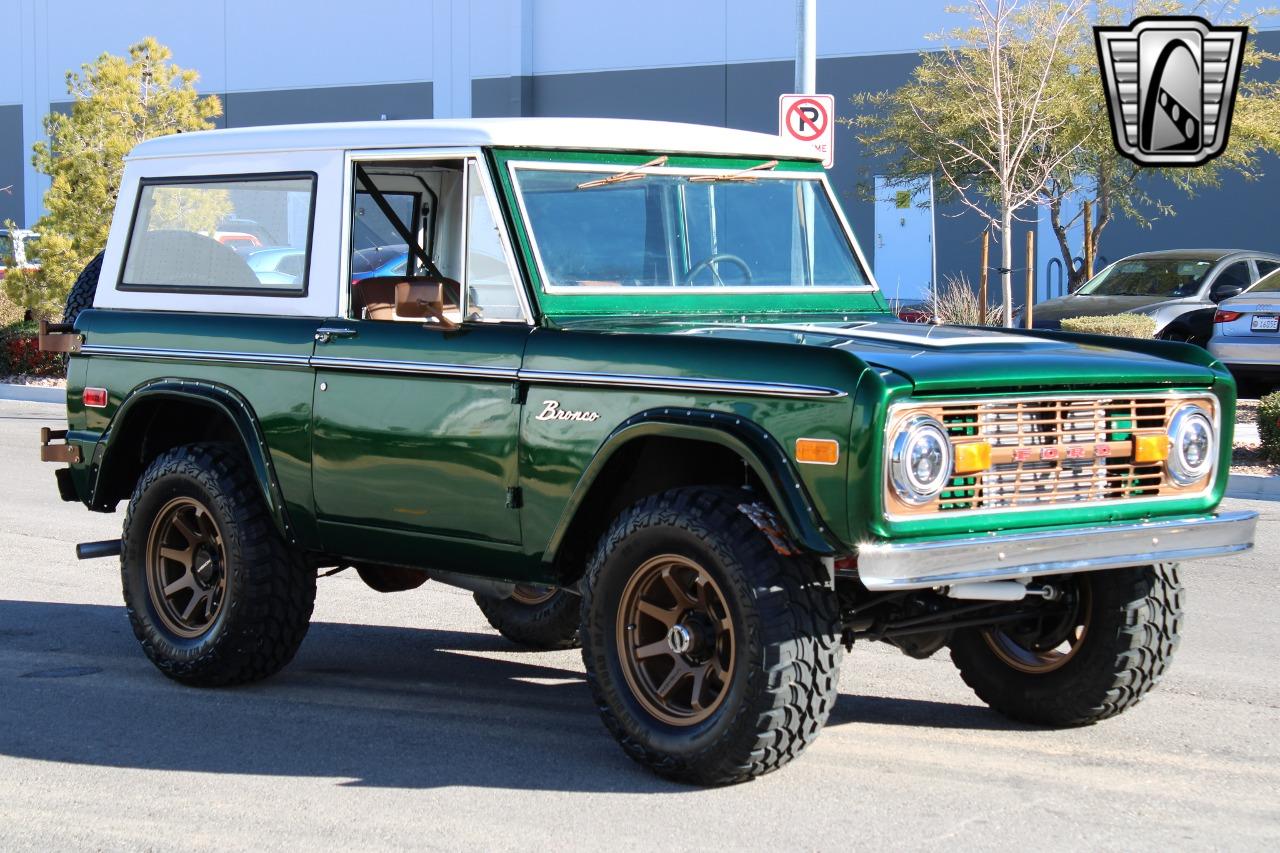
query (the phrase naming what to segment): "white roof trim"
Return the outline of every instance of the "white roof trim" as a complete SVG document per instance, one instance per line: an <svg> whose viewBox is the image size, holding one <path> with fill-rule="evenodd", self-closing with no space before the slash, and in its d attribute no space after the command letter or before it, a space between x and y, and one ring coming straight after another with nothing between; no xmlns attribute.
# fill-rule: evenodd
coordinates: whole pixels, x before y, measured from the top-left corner
<svg viewBox="0 0 1280 853"><path fill-rule="evenodd" d="M768 134L710 126L669 122L589 118L497 118L461 120L420 120L302 124L228 129L177 134L145 141L134 148L128 159L275 151L485 146L560 149L634 151L747 156L796 160L821 160L812 146Z"/></svg>

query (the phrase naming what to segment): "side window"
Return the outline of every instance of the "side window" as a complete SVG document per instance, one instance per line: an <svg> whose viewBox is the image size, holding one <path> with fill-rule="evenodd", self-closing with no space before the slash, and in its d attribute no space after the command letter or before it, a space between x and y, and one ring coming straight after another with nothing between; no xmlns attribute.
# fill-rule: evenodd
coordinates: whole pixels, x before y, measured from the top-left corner
<svg viewBox="0 0 1280 853"><path fill-rule="evenodd" d="M1257 268L1259 278L1265 277L1276 270L1280 268L1280 262L1267 260L1256 260L1255 264Z"/></svg>
<svg viewBox="0 0 1280 853"><path fill-rule="evenodd" d="M192 292L237 292L267 295L303 295L306 291L315 176L303 175L156 180L143 182L133 222L120 285L121 290L166 290ZM250 263L254 253L264 249L293 249L297 255L297 275L289 275Z"/></svg>
<svg viewBox="0 0 1280 853"><path fill-rule="evenodd" d="M356 192L353 231L354 251L351 264L352 273L371 273L379 275L405 275L409 273L409 248L368 192ZM383 196L401 224L412 231L415 226L414 218L418 202L416 194L402 192L386 191Z"/></svg>
<svg viewBox="0 0 1280 853"><path fill-rule="evenodd" d="M504 251L494 210L484 190L475 161L468 161L467 172L467 257L466 270L467 314L469 319L496 320L519 320L524 318L517 290L517 283Z"/></svg>
<svg viewBox="0 0 1280 853"><path fill-rule="evenodd" d="M1214 282L1214 288L1226 285L1235 286L1246 288L1250 285L1250 273L1247 261L1241 261L1232 264L1224 269L1217 277Z"/></svg>

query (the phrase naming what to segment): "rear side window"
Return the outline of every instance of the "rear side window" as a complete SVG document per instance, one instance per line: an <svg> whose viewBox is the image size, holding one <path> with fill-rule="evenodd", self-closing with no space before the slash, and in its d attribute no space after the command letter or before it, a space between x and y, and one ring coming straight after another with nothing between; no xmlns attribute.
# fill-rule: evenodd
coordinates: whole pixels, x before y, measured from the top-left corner
<svg viewBox="0 0 1280 853"><path fill-rule="evenodd" d="M316 177L309 173L142 181L120 284L120 289L215 293L239 293L278 296L300 296L306 294ZM288 249L296 252L291 263L275 265L251 262L252 255L265 249Z"/></svg>

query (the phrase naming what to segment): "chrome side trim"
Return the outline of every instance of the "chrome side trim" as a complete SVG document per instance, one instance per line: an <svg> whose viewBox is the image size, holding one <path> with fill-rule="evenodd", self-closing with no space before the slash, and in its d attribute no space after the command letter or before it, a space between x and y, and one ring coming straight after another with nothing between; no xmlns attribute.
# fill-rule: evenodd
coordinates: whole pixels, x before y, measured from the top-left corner
<svg viewBox="0 0 1280 853"><path fill-rule="evenodd" d="M121 358L175 361L191 361L271 366L308 367L311 359L309 355L292 355L226 351L183 350L124 346L115 346L86 344L81 347L81 354Z"/></svg>
<svg viewBox="0 0 1280 853"><path fill-rule="evenodd" d="M1259 513L1252 511L1235 511L1209 515L1126 524L1023 533L994 534L960 539L916 542L882 542L859 545L857 575L868 589L877 591L931 588L962 582L1025 578L1224 556L1252 549Z"/></svg>
<svg viewBox="0 0 1280 853"><path fill-rule="evenodd" d="M438 363L359 359L350 359L315 355L310 361L312 366L319 369L360 372L409 374L449 378L482 379L493 379L514 382L519 377L517 368L487 367Z"/></svg>
<svg viewBox="0 0 1280 853"><path fill-rule="evenodd" d="M326 356L305 356L94 345L85 344L82 354L125 358L299 367L358 372L407 374L449 378L518 381L543 384L693 392L806 399L833 399L847 396L845 391L833 388L775 383L641 375L565 372L424 362L342 358Z"/></svg>
<svg viewBox="0 0 1280 853"><path fill-rule="evenodd" d="M689 391L700 393L720 393L738 395L814 399L832 399L846 396L846 392L833 388L775 383L658 376L652 375L586 373L520 369L519 379L526 382L559 385L601 386L653 390Z"/></svg>

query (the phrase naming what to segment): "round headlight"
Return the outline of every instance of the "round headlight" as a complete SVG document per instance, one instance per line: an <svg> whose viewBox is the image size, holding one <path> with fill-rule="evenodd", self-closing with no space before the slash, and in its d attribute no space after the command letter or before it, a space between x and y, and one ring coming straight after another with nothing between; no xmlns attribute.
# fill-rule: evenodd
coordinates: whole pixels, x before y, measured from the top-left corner
<svg viewBox="0 0 1280 853"><path fill-rule="evenodd" d="M1178 410L1171 419L1168 432L1170 447L1167 469L1170 476L1178 485L1189 485L1205 477L1212 467L1215 453L1213 427L1209 414L1201 406L1189 405Z"/></svg>
<svg viewBox="0 0 1280 853"><path fill-rule="evenodd" d="M952 467L952 452L950 442L942 424L930 416L918 415L907 420L898 430L893 440L890 467L891 480L897 494L904 502L914 505L924 504L936 497L950 480Z"/></svg>

